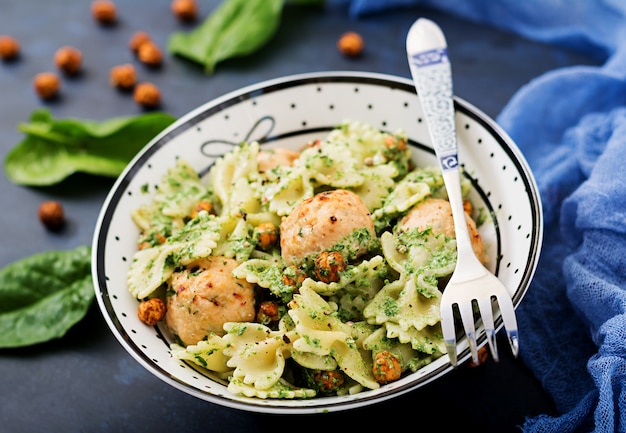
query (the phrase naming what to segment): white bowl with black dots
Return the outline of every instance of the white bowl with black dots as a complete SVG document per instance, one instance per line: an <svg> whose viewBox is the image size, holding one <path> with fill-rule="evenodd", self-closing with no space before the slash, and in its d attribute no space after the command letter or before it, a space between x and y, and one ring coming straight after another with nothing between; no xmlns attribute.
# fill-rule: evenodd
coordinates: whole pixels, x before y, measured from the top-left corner
<svg viewBox="0 0 626 433"><path fill-rule="evenodd" d="M156 137L134 158L112 187L99 216L93 240L93 274L98 304L111 330L122 346L144 367L163 381L195 397L223 406L257 412L280 413L316 413L345 410L382 401L414 390L453 370L446 355L395 382L353 395L296 400L282 400L251 398L230 394L223 383L204 369L170 357L168 334L157 326L151 327L140 322L137 316L138 302L127 289L127 273L137 246L139 233L130 216L132 210L151 200L151 196L143 191L156 185L178 157L186 159L202 176L218 157L242 141L258 141L263 147L289 147L297 149L311 140L321 138L344 120L362 121L382 130L393 132L399 129L406 131L417 165L435 165L436 161L420 105L412 82L405 78L376 73L332 71L289 76L264 82L237 90L205 104L182 117ZM542 241L542 211L537 188L532 174L520 150L495 122L470 103L456 97L455 104L460 162L473 185L472 202L490 216L480 227L489 259L488 266L509 288L515 307L519 305L529 286L537 265ZM458 348L461 362L471 357L467 345L462 339ZM480 329L479 344L486 344L484 332ZM502 327L502 320L497 316L498 329Z"/></svg>

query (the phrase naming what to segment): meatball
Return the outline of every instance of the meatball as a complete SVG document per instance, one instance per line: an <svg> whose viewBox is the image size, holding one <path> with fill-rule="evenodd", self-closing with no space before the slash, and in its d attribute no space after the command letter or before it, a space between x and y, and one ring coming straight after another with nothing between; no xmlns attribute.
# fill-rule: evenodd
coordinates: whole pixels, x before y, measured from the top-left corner
<svg viewBox="0 0 626 433"><path fill-rule="evenodd" d="M454 224L451 207L448 201L443 199L428 198L414 206L400 222L400 229L405 231L415 228L423 230L430 226L434 234L443 234L449 237L455 238ZM480 261L484 263L486 258L484 245L475 223L469 214L465 213L468 228L473 249Z"/></svg>
<svg viewBox="0 0 626 433"><path fill-rule="evenodd" d="M278 166L291 166L296 159L301 155L297 152L289 149L281 148L274 149L260 150L257 158L258 166L258 171L262 173L269 171Z"/></svg>
<svg viewBox="0 0 626 433"><path fill-rule="evenodd" d="M369 247L369 242L363 242L363 234L367 233L372 240L375 236L373 220L367 207L359 196L352 192L345 190L333 190L320 193L302 202L280 223L280 244L282 251L282 257L287 265L299 264L315 257L319 253L330 249L340 243L344 242L344 256L348 261L366 253ZM358 230L361 235L353 236Z"/></svg>
<svg viewBox="0 0 626 433"><path fill-rule="evenodd" d="M238 264L233 258L211 256L196 261L188 265L183 271L174 273L170 280L170 286L172 294L167 297L167 305L165 319L167 327L186 345L196 344L212 333L219 335L224 335L223 325L227 322L249 322L255 319L254 285L243 279L237 279L231 273Z"/></svg>

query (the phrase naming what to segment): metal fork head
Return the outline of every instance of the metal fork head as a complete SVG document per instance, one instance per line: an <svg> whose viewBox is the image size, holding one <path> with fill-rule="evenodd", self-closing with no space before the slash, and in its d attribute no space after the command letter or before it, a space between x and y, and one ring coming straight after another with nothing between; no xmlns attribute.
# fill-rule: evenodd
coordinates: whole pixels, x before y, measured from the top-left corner
<svg viewBox="0 0 626 433"><path fill-rule="evenodd" d="M499 312L505 328L513 355L517 356L519 349L519 342L517 324L514 308L510 295L504 286L495 275L485 269L484 273L479 277L472 280L456 281L453 275L443 293L440 307L442 331L451 364L457 367L457 335L455 321L455 310L460 317L474 363L478 365L478 342L476 326L477 317L481 319L492 358L497 362L499 358L496 341L496 327L494 323L494 317Z"/></svg>

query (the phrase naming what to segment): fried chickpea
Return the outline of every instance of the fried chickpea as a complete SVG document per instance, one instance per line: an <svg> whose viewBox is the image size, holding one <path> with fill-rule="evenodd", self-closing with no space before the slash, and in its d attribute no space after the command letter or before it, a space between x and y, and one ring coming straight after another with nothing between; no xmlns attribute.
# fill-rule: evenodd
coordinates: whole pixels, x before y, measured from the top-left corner
<svg viewBox="0 0 626 433"><path fill-rule="evenodd" d="M340 52L346 56L351 57L355 57L359 56L362 52L364 46L364 42L362 38L359 34L355 32L350 31L343 34L337 42L337 46Z"/></svg>
<svg viewBox="0 0 626 433"><path fill-rule="evenodd" d="M165 317L166 309L166 305L161 299L157 298L151 298L140 303L137 310L138 318L144 323L150 326L154 326L159 322Z"/></svg>
<svg viewBox="0 0 626 433"><path fill-rule="evenodd" d="M147 239L142 242L141 241L138 245L138 249L140 250L153 247L154 246L165 243L167 239L166 238L163 234L159 233L153 233L147 238L144 235L144 239Z"/></svg>
<svg viewBox="0 0 626 433"><path fill-rule="evenodd" d="M38 73L34 78L33 81L34 88L37 94L40 98L48 100L54 98L58 93L60 89L61 83L60 79L55 73L49 72Z"/></svg>
<svg viewBox="0 0 626 433"><path fill-rule="evenodd" d="M393 136L389 135L391 136L386 137L384 142L386 147L389 149L397 149L403 151L407 149L407 145L406 140L397 138L398 137Z"/></svg>
<svg viewBox="0 0 626 433"><path fill-rule="evenodd" d="M20 45L18 41L14 38L6 35L0 35L0 58L7 61L15 59L19 56L20 52Z"/></svg>
<svg viewBox="0 0 626 433"><path fill-rule="evenodd" d="M279 231L277 226L270 222L260 224L254 230L254 235L258 242L259 247L264 250L268 249L277 244L279 236Z"/></svg>
<svg viewBox="0 0 626 433"><path fill-rule="evenodd" d="M488 351L487 346L482 346L482 347L478 349L478 363L475 363L471 358L468 365L470 368L474 368L479 366L483 364L487 361L488 355Z"/></svg>
<svg viewBox="0 0 626 433"><path fill-rule="evenodd" d="M114 24L117 20L117 8L114 2L107 0L96 0L92 2L91 9L92 14L96 21L104 25L110 25Z"/></svg>
<svg viewBox="0 0 626 433"><path fill-rule="evenodd" d="M192 210L191 215L192 219L197 217L198 213L202 211L206 211L208 213L213 213L214 209L213 205L210 201L202 200L196 204Z"/></svg>
<svg viewBox="0 0 626 433"><path fill-rule="evenodd" d="M336 251L331 252L325 251L317 255L315 259L315 273L318 280L327 283L340 281L340 272L345 271L347 267L342 255Z"/></svg>
<svg viewBox="0 0 626 433"><path fill-rule="evenodd" d="M381 384L385 384L399 379L402 372L402 368L398 357L389 351L382 351L375 354L372 371L376 381Z"/></svg>
<svg viewBox="0 0 626 433"><path fill-rule="evenodd" d="M294 266L289 266L291 267L286 268L283 274L282 280L284 284L296 287L300 287L307 276L303 271L298 268Z"/></svg>
<svg viewBox="0 0 626 433"><path fill-rule="evenodd" d="M256 317L257 322L266 325L272 322L277 322L280 318L279 306L276 302L272 301L262 301L259 305Z"/></svg>
<svg viewBox="0 0 626 433"><path fill-rule="evenodd" d="M196 20L198 12L198 9L196 0L173 0L171 4L172 13L181 21L186 22L191 22Z"/></svg>
<svg viewBox="0 0 626 433"><path fill-rule="evenodd" d="M69 46L65 46L57 50L54 57L54 61L56 65L61 71L67 75L74 75L78 73L81 68L82 64L82 58L83 56L81 51L73 47Z"/></svg>
<svg viewBox="0 0 626 433"><path fill-rule="evenodd" d="M134 33L129 42L129 46L130 50L136 54L138 53L139 49L143 44L147 42L151 42L151 38L147 32L143 31L138 31Z"/></svg>
<svg viewBox="0 0 626 433"><path fill-rule="evenodd" d="M48 201L45 201L40 204L38 211L38 215L39 219L46 228L53 231L58 230L63 226L65 222L64 209L61 203L57 201L52 200Z"/></svg>
<svg viewBox="0 0 626 433"><path fill-rule="evenodd" d="M143 63L151 67L155 67L161 64L163 59L163 55L161 50L154 42L150 41L146 41L139 46L137 53L138 59Z"/></svg>
<svg viewBox="0 0 626 433"><path fill-rule="evenodd" d="M318 387L321 393L329 393L335 391L344 384L345 380L344 374L338 370L333 370L331 371L319 371L314 374L313 379L315 383Z"/></svg>
<svg viewBox="0 0 626 433"><path fill-rule="evenodd" d="M131 89L136 83L137 79L137 75L135 67L131 64L125 64L121 65L118 65L111 68L109 77L111 86L126 90Z"/></svg>
<svg viewBox="0 0 626 433"><path fill-rule="evenodd" d="M146 108L154 108L159 106L161 100L161 96L159 88L155 85L151 83L147 82L143 82L138 84L135 88L133 96L136 103Z"/></svg>

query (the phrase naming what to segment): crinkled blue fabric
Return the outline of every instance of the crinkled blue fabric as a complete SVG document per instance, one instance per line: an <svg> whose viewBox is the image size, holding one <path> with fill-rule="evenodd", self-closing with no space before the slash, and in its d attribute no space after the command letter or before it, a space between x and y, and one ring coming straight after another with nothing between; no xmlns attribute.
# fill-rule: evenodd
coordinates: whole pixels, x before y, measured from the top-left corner
<svg viewBox="0 0 626 433"><path fill-rule="evenodd" d="M462 18L515 32L527 38L575 49L605 61L601 67L573 66L548 72L519 89L496 119L518 145L531 166L540 191L545 218L543 251L530 289L518 309L522 358L554 400L560 415L528 418L523 426L524 432L626 432L626 169L626 0L350 0L350 12L354 17L383 12L388 9L420 5L456 15Z"/></svg>

